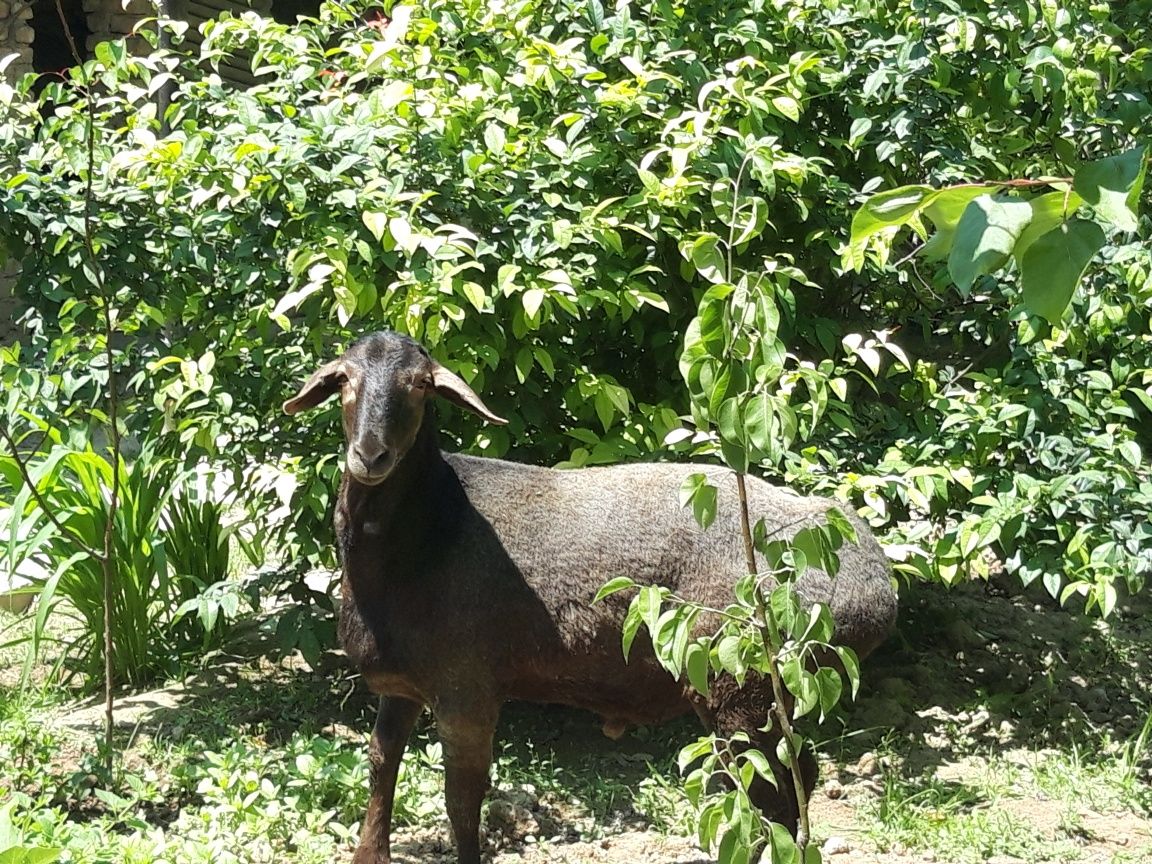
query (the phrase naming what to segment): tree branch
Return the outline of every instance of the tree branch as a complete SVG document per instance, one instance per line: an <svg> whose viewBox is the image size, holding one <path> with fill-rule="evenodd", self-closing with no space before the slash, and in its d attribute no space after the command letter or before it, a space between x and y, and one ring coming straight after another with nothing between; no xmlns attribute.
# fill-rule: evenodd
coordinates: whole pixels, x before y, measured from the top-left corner
<svg viewBox="0 0 1152 864"><path fill-rule="evenodd" d="M118 423L118 404L113 345L114 323L112 300L95 250L93 225L95 202L94 187L96 118L91 82L84 68L83 60L65 15L61 0L55 0L55 7L83 83L86 111L87 167L84 190L84 244L91 262L95 287L101 302L104 334L104 344L107 372L106 392L110 430L109 454L112 465L111 493L105 520L102 555L98 556L103 572L103 615L105 724L104 747L106 772L112 774L114 714L113 701L113 645L111 621L113 601L113 581L116 574L115 541L115 520L119 508L120 486L121 445Z"/></svg>
<svg viewBox="0 0 1152 864"><path fill-rule="evenodd" d="M782 636L758 583L756 593L761 621L758 626L767 655L769 676L773 693L773 705L771 710L780 729L787 753L787 761L796 798L798 823L796 833L796 841L802 859L811 836L808 808L807 793L799 763L799 749L786 705L784 687L779 667L778 645L782 644ZM758 572L750 524L748 502L745 479L743 472L736 472L744 547L749 573L754 575Z"/></svg>

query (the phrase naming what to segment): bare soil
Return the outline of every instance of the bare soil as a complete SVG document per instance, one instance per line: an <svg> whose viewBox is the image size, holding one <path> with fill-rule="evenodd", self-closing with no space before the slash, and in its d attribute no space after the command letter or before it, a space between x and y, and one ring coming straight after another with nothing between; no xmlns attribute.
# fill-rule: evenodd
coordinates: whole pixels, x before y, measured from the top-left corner
<svg viewBox="0 0 1152 864"><path fill-rule="evenodd" d="M966 803L939 818L985 810L1022 825L1043 841L1023 858L994 852L975 859L990 864L1079 861L1097 864L1152 862L1152 794L1138 804L1113 796L1113 789L1045 789L1028 779L1030 769L1052 754L1072 754L1087 761L1109 757L1137 737L1152 707L1152 620L1146 601L1128 603L1106 623L1069 615L1040 593L1006 596L991 586L973 584L949 591L926 586L905 590L897 633L865 663L861 696L831 728L813 731L821 746L823 776L813 800L812 821L825 861L834 864L905 864L946 861L924 844L885 836L877 814L896 783L912 798L919 787L956 792ZM713 861L688 838L653 829L624 799L615 811L591 825L587 813L541 793L497 792L511 818L490 820L486 845L495 864L562 862L597 864L706 864ZM230 662L182 684L121 700L117 717L133 742L171 727L188 708L218 698L236 674L272 694L291 677L295 691L315 694L298 708L331 734L365 734L372 703L358 684L339 672L339 658L315 672L302 663ZM635 788L651 762L665 761L694 734L690 724L672 730L683 738L675 741L641 730L613 743L599 735L595 717L554 707L510 706L499 734L511 752L528 745L559 766L588 763L623 786ZM396 864L454 862L447 826L398 829L392 842ZM102 709L91 703L61 714L55 721L81 731L98 725ZM250 706L255 718L266 710L272 723L300 724L257 693ZM1135 769L1146 788L1150 778L1147 752ZM1020 765L1019 777L1006 771Z"/></svg>

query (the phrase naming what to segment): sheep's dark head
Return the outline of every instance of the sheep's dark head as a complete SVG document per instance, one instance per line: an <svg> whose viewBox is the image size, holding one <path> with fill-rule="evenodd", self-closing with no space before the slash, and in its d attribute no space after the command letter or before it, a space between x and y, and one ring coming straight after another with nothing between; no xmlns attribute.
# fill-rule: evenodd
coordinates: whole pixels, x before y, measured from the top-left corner
<svg viewBox="0 0 1152 864"><path fill-rule="evenodd" d="M411 448L423 423L426 401L435 394L479 415L492 423L503 424L507 422L490 411L462 379L433 360L425 349L411 338L389 331L371 333L355 341L342 356L318 369L294 397L283 404L284 412L291 414L313 407L337 392L341 394L347 449L347 471L360 483L374 485L383 481Z"/></svg>

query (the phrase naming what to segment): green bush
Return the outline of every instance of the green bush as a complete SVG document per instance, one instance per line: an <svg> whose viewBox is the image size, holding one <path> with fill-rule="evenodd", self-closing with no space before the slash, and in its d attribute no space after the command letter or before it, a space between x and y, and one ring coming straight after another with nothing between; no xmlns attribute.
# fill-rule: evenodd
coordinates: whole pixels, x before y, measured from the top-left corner
<svg viewBox="0 0 1152 864"><path fill-rule="evenodd" d="M114 683L140 686L161 675L177 672L179 661L219 642L225 620L239 612L239 593L220 593L218 599L207 591L220 587L229 578L231 528L223 523L223 508L197 488L197 478L172 461L145 449L134 461L120 467L120 503L114 523L113 544L115 568L112 584L112 671ZM25 561L37 564L45 574L32 580L39 590L30 661L48 635L45 625L52 615L75 618L80 626L63 628L67 662L86 688L94 687L104 676L104 576L101 562L87 554L87 549L103 550L108 495L113 467L105 457L82 445L57 441L42 456L28 459L28 471L43 501L64 530L58 531L21 478L14 457L0 454L0 476L8 487L21 490L11 499L0 492L0 505L11 512L2 562L13 570Z"/></svg>
<svg viewBox="0 0 1152 864"><path fill-rule="evenodd" d="M295 473L295 486L240 482L253 511L290 502L270 541L290 562L331 561L329 518L338 466L336 407L302 425L282 419L277 406L315 360L367 329L391 326L417 335L512 422L485 430L464 414L444 418L450 444L485 454L577 466L698 450L676 368L687 326L721 267L768 273L779 312L785 386L798 411L794 452L769 453L761 468L801 488L840 493L889 534L904 573L945 582L998 565L1109 609L1118 584L1137 591L1149 573L1149 431L1152 427L1152 251L1126 234L1106 251L1064 317L1043 332L1028 326L1015 274L978 276L964 297L940 274L865 257L857 274L841 266L853 214L865 193L890 186L1069 175L1078 164L1143 144L1152 115L1149 4L909 3L652 2L636 5L521 0L500 6L430 0L419 5L385 4L392 22L384 33L360 25L357 5L324 4L318 18L289 27L251 16L205 24L205 42L134 59L115 43L100 47L87 69L102 84L96 96L95 250L121 311L116 351L133 409L127 422L166 454L217 460L243 479L254 462ZM29 79L0 91L0 156L9 178L0 194L0 247L24 263L19 289L33 304L34 355L50 375L73 375L72 406L91 404L102 375L81 335L92 321L94 276L81 237L86 166L81 97L72 84L51 84L36 98ZM203 70L234 51L248 52L258 84L238 91ZM738 227L727 191L739 174L751 205ZM158 118L154 94L170 87L171 108ZM891 257L906 257L915 241L901 240Z"/></svg>

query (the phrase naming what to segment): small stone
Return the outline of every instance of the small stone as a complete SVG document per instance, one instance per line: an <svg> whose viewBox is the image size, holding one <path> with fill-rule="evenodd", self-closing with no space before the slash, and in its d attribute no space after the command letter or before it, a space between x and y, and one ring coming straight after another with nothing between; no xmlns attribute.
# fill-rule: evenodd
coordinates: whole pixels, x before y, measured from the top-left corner
<svg viewBox="0 0 1152 864"><path fill-rule="evenodd" d="M844 789L842 785L838 780L833 778L828 780L824 785L824 791L827 798L835 800L844 797Z"/></svg>
<svg viewBox="0 0 1152 864"><path fill-rule="evenodd" d="M986 724L991 718L989 712L982 708L973 713L970 717L963 718L967 721L963 728L963 732L969 734L974 733Z"/></svg>
<svg viewBox="0 0 1152 864"><path fill-rule="evenodd" d="M855 767L855 772L858 776L865 777L869 777L877 775L880 771L879 759L874 752L869 751L863 754L858 761Z"/></svg>
<svg viewBox="0 0 1152 864"><path fill-rule="evenodd" d="M923 853L923 857L926 862L935 862L937 859L936 853L932 850L928 850Z"/></svg>
<svg viewBox="0 0 1152 864"><path fill-rule="evenodd" d="M846 839L838 836L831 836L824 843L821 850L824 855L835 855L846 854L850 851L850 847Z"/></svg>
<svg viewBox="0 0 1152 864"><path fill-rule="evenodd" d="M490 802L487 818L490 828L514 840L524 840L539 833L539 827L531 812L527 808L504 799L497 799Z"/></svg>

